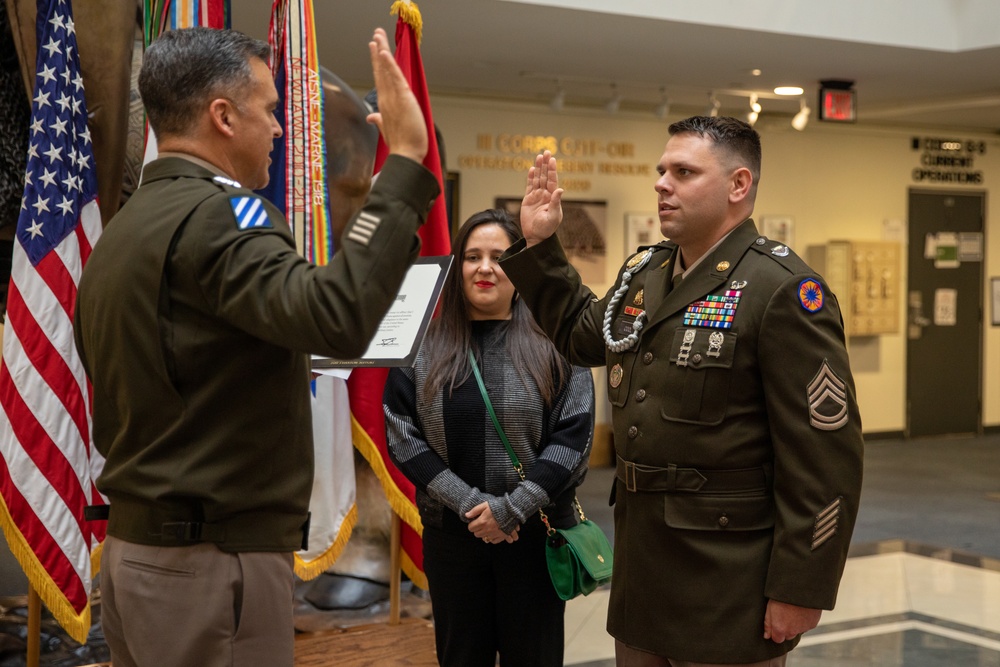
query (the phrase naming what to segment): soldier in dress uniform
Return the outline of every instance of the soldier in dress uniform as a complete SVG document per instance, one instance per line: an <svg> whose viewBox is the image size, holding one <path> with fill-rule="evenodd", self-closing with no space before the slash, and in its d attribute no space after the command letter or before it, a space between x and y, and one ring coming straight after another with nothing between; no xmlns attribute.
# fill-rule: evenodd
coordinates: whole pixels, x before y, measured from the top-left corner
<svg viewBox="0 0 1000 667"><path fill-rule="evenodd" d="M146 52L138 86L159 143L160 157L146 166L138 190L107 226L82 274L75 314L76 343L93 388L93 438L106 463L96 485L111 501L101 572L103 627L115 667L286 666L293 665L293 554L308 538L308 510L313 474L309 352L346 359L362 355L419 250L418 230L440 190L435 177L420 164L429 147L423 115L391 53L385 33L377 29L369 46L382 112L369 118L381 129L391 152L362 210L347 224L339 253L329 265L315 266L298 255L287 222L276 208L253 191L267 185L269 154L281 130L273 114L279 100L268 65L269 45L233 31L195 28L165 32Z"/></svg>
<svg viewBox="0 0 1000 667"><path fill-rule="evenodd" d="M608 630L615 637L618 666L647 667L729 664L781 666L801 635L818 624L822 610L834 607L858 508L862 476L862 431L839 306L825 282L786 246L760 236L751 217L760 176L761 148L758 134L747 124L732 118L693 117L672 125L655 184L662 233L670 240L642 248L628 259L604 299L593 295L568 263L554 233L562 217L556 159L540 154L530 171L520 216L525 238L507 250L500 264L558 349L575 365L606 365L618 468L611 501L615 504L615 567L610 596Z"/></svg>

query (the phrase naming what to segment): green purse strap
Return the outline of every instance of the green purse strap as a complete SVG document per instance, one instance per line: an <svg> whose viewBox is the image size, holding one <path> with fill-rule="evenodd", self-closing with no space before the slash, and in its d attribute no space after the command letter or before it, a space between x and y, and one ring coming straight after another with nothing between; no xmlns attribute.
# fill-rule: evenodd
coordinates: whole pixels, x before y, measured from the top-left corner
<svg viewBox="0 0 1000 667"><path fill-rule="evenodd" d="M514 467L523 482L525 478L523 470L523 466L516 455L505 433L500 424L488 394L471 347L468 351L469 361L480 391L494 426L501 440L505 447Z"/></svg>
<svg viewBox="0 0 1000 667"><path fill-rule="evenodd" d="M499 422L483 381L474 353L470 347L468 354L469 361L478 386L496 431L505 447L515 469L521 480L525 480L523 466L516 455L506 435ZM556 530L550 526L548 519L544 512L539 508L540 515L549 535L555 534ZM574 503L582 521L587 520L578 499L574 496Z"/></svg>

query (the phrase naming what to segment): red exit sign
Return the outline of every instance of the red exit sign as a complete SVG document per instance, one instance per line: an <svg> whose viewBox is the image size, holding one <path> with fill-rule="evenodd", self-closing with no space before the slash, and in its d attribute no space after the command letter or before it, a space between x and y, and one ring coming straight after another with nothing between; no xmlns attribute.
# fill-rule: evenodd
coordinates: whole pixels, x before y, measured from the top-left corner
<svg viewBox="0 0 1000 667"><path fill-rule="evenodd" d="M854 90L830 89L825 88L820 90L820 120L839 122L856 122L856 99Z"/></svg>

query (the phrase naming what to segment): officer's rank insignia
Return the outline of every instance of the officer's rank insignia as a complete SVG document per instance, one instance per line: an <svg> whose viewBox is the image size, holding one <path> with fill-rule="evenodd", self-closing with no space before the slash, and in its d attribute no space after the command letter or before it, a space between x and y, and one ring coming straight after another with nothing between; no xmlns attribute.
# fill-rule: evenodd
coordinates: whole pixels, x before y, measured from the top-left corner
<svg viewBox="0 0 1000 667"><path fill-rule="evenodd" d="M242 188L242 185L238 182L225 176L217 175L212 180L216 183L230 186L236 188Z"/></svg>
<svg viewBox="0 0 1000 667"><path fill-rule="evenodd" d="M809 409L810 425L820 430L829 431L840 429L848 422L848 401L846 383L833 372L825 358L820 369L807 386L807 398Z"/></svg>
<svg viewBox="0 0 1000 667"><path fill-rule="evenodd" d="M806 279L801 282L798 289L798 296L801 306L808 311L812 313L817 312L823 308L825 296L822 288L818 281L811 279Z"/></svg>
<svg viewBox="0 0 1000 667"><path fill-rule="evenodd" d="M836 534L838 529L841 512L841 504L842 498L838 497L821 511L815 518L814 523L814 528L812 536L811 551L816 549Z"/></svg>
<svg viewBox="0 0 1000 667"><path fill-rule="evenodd" d="M785 257L789 255L790 251L788 247L783 245L777 245L771 249L771 254L778 257Z"/></svg>
<svg viewBox="0 0 1000 667"><path fill-rule="evenodd" d="M644 290L640 289L636 294L633 300L633 304L636 306L642 306L644 298Z"/></svg>
<svg viewBox="0 0 1000 667"><path fill-rule="evenodd" d="M691 303L686 309L683 322L684 326L697 326L715 328L731 328L738 304L742 294L742 290L728 290L722 295L708 295L702 300Z"/></svg>
<svg viewBox="0 0 1000 667"><path fill-rule="evenodd" d="M651 250L647 249L630 258L626 264L626 269L630 270L634 268L639 264L645 260L652 252Z"/></svg>
<svg viewBox="0 0 1000 667"><path fill-rule="evenodd" d="M234 196L230 198L230 203L236 219L237 227L243 231L251 229L272 228L273 226L267 215L263 202L258 196Z"/></svg>
<svg viewBox="0 0 1000 667"><path fill-rule="evenodd" d="M609 374L609 382L612 388L616 388L620 385L623 378L623 367L619 364L615 364L612 368Z"/></svg>

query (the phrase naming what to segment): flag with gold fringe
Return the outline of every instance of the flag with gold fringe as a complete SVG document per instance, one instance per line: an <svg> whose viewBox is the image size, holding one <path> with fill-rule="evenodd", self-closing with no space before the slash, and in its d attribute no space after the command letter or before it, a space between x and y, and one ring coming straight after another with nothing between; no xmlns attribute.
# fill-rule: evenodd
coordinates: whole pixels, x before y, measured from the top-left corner
<svg viewBox="0 0 1000 667"><path fill-rule="evenodd" d="M279 97L275 115L283 130L271 155L269 185L261 192L284 213L291 227L299 252L316 265L327 265L334 253L328 201L323 110L324 99L316 46L313 5L312 0L274 0L269 35L272 52L271 67ZM350 414L345 379L321 375L313 384L314 479L310 507L311 516L308 548L295 555L295 574L306 580L316 577L331 566L346 546L357 517L353 455L350 427Z"/></svg>
<svg viewBox="0 0 1000 667"><path fill-rule="evenodd" d="M390 461L386 443L382 396L388 369L360 368L354 370L348 382L350 391L354 444L369 462L381 482L391 507L402 520L402 568L411 581L425 590L428 586L423 569L422 542L422 525L415 503L415 488ZM415 95L424 115L429 138L429 148L424 164L438 179L443 191L442 167L419 45L422 31L422 19L416 2L398 0L391 5L391 13L398 16L395 35L395 58ZM421 256L437 256L450 254L450 234L444 197L438 197L419 233L422 241ZM380 137L374 170L378 173L388 154L388 149Z"/></svg>
<svg viewBox="0 0 1000 667"><path fill-rule="evenodd" d="M73 318L77 289L83 267L102 230L98 205L95 167L70 0L38 2L36 70L24 191L15 235L0 374L0 522L7 542L35 591L69 635L83 644L91 627L90 593L105 529L103 522L87 522L83 508L106 503L94 484L105 463L91 441L91 391L73 340Z"/></svg>

